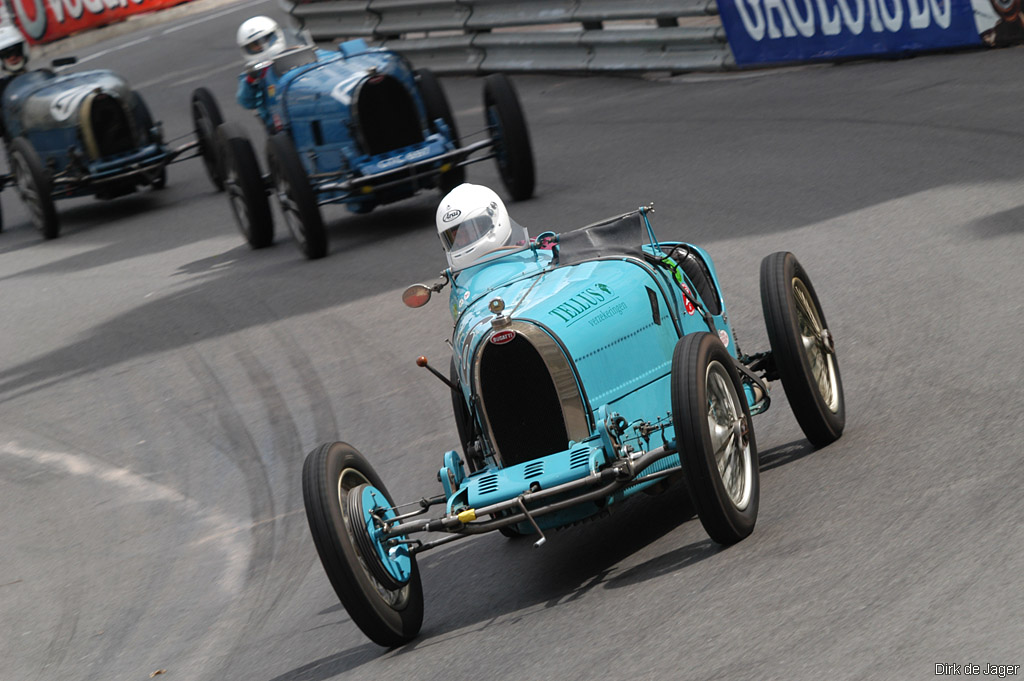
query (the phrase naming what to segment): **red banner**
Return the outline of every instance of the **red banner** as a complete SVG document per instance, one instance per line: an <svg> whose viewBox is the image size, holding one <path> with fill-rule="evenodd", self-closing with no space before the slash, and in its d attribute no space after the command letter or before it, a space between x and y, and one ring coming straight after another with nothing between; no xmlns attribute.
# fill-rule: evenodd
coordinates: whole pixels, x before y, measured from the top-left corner
<svg viewBox="0 0 1024 681"><path fill-rule="evenodd" d="M30 44L48 43L79 32L123 20L132 15L158 10L180 4L189 0L4 0L9 13Z"/></svg>

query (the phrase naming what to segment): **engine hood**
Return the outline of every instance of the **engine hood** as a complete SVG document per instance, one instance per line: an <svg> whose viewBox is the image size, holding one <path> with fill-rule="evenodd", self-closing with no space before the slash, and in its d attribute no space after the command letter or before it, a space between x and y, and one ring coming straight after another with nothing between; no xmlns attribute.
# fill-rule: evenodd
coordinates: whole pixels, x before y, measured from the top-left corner
<svg viewBox="0 0 1024 681"><path fill-rule="evenodd" d="M123 101L127 101L132 91L127 81L116 73L106 70L93 70L56 76L52 72L34 71L19 77L10 84L5 92L4 105L5 116L19 120L23 129L34 130L73 127L79 124L79 110L82 100L91 93L98 90L116 97Z"/></svg>
<svg viewBox="0 0 1024 681"><path fill-rule="evenodd" d="M361 55L347 57L340 53L331 58L321 59L315 63L293 69L282 76L280 84L289 105L314 104L324 100L333 101L335 106L347 109L352 106L354 91L360 82L376 74L396 76L408 87L414 87L411 74L397 55L386 52L369 52Z"/></svg>
<svg viewBox="0 0 1024 681"><path fill-rule="evenodd" d="M453 340L461 378L470 376L472 364L485 343L505 342L513 334L534 327L555 340L579 374L592 409L668 371L669 362L651 362L642 375L636 375L636 356L671 358L678 334L662 289L667 283L654 270L634 258L599 259L561 267L550 267L550 254L523 252L460 274L452 293L453 312L457 317ZM510 330L498 336L503 327L491 325L495 318L487 306L496 297L502 298Z"/></svg>

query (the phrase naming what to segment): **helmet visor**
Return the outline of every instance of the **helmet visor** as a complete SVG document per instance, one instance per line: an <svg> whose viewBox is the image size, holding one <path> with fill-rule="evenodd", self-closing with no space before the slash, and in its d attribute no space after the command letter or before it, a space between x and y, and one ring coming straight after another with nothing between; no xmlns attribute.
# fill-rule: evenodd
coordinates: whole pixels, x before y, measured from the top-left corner
<svg viewBox="0 0 1024 681"><path fill-rule="evenodd" d="M448 251L457 251L469 246L487 235L494 227L493 217L485 214L465 220L442 233L442 238Z"/></svg>
<svg viewBox="0 0 1024 681"><path fill-rule="evenodd" d="M16 43L0 51L0 60L4 60L23 57L24 52L22 43Z"/></svg>
<svg viewBox="0 0 1024 681"><path fill-rule="evenodd" d="M252 55L257 55L263 52L277 41L278 36L274 33L273 33L257 38L245 44L244 49L245 53Z"/></svg>

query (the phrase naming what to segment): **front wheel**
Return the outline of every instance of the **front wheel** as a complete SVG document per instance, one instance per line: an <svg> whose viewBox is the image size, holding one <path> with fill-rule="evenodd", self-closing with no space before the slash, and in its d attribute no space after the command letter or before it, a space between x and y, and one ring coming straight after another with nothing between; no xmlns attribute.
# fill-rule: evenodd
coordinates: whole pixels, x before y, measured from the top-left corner
<svg viewBox="0 0 1024 681"><path fill-rule="evenodd" d="M254 250L272 245L274 237L273 220L267 192L252 145L242 129L235 124L226 123L217 128L217 135L223 155L224 185L234 216L242 234Z"/></svg>
<svg viewBox="0 0 1024 681"><path fill-rule="evenodd" d="M752 533L756 521L759 502L759 474L757 450L749 411L740 379L733 360L716 335L705 332L684 335L675 346L671 370L671 404L676 441L690 498L704 528L715 542L725 545L736 543Z"/></svg>
<svg viewBox="0 0 1024 681"><path fill-rule="evenodd" d="M423 613L423 593L417 565L414 555L389 561L388 553L368 531L373 525L370 514L375 506L391 508L394 503L379 477L363 456L347 443L336 442L322 445L307 456L302 473L303 494L307 518L312 536L325 571L340 600L355 623L373 642L386 647L401 645L415 638L421 628Z"/></svg>
<svg viewBox="0 0 1024 681"><path fill-rule="evenodd" d="M217 144L216 130L224 121L216 100L212 93L206 88L201 87L193 91L191 98L191 112L200 154L210 180L218 192L224 189L224 170L220 150Z"/></svg>
<svg viewBox="0 0 1024 681"><path fill-rule="evenodd" d="M845 403L833 336L829 329L811 281L794 255L788 252L777 252L766 257L761 263L760 282L763 314L775 364L795 417L809 441L819 447L832 443L841 436L845 425Z"/></svg>
<svg viewBox="0 0 1024 681"><path fill-rule="evenodd" d="M531 143L525 119L517 94L511 81L503 74L491 74L485 80L483 92L485 117L494 146L500 176L512 199L517 201L529 199L533 194L535 186L535 170Z"/></svg>
<svg viewBox="0 0 1024 681"><path fill-rule="evenodd" d="M20 197L29 208L33 225L41 231L44 238L53 239L59 236L60 227L51 192L51 183L38 154L30 142L22 137L18 137L11 143L10 160L11 168Z"/></svg>
<svg viewBox="0 0 1024 681"><path fill-rule="evenodd" d="M460 145L460 141L455 119L452 113L448 99L442 85L432 71L426 68L415 71L416 81L422 98L428 121L429 128L436 133L435 121L441 118L447 127L451 140L457 149ZM439 180L439 188L442 194L446 194L465 181L465 167L455 165L448 170L441 173Z"/></svg>
<svg viewBox="0 0 1024 681"><path fill-rule="evenodd" d="M291 139L285 133L277 133L268 138L267 153L270 170L285 221L301 250L308 259L316 259L324 257L327 253L328 245L326 231L320 213L315 194L310 184L300 158Z"/></svg>

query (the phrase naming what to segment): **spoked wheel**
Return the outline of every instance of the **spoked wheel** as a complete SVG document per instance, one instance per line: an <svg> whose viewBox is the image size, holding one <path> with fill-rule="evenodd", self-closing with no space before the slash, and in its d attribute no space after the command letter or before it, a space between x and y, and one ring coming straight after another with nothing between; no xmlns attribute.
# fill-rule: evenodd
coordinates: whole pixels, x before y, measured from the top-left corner
<svg viewBox="0 0 1024 681"><path fill-rule="evenodd" d="M389 648L411 641L420 631L423 614L423 593L415 557L407 554L402 544L391 554L374 533L375 524L373 516L393 517L393 502L379 477L362 455L348 444L337 442L322 445L307 456L303 469L303 493L307 518L321 562L340 600L357 626L375 643Z"/></svg>
<svg viewBox="0 0 1024 681"><path fill-rule="evenodd" d="M274 237L273 220L266 188L253 147L243 130L237 124L225 123L217 128L217 138L223 154L224 184L236 221L244 237L254 250L272 245Z"/></svg>
<svg viewBox="0 0 1024 681"><path fill-rule="evenodd" d="M431 130L438 132L433 123L436 119L442 119L448 128L450 136L456 148L461 147L457 126L448 99L440 82L430 69L420 69L415 72L416 78L426 111ZM464 166L455 166L446 172L441 173L439 184L440 191L445 194L464 182L466 173Z"/></svg>
<svg viewBox="0 0 1024 681"><path fill-rule="evenodd" d="M518 96L510 80L503 74L493 74L486 77L483 91L485 120L489 128L494 145L499 172L504 185L514 200L524 200L532 197L535 187L535 170L531 143L524 115L521 108Z"/></svg>
<svg viewBox="0 0 1024 681"><path fill-rule="evenodd" d="M684 335L679 341L674 352L671 373L671 398L674 429L690 498L705 530L715 542L726 545L740 541L751 533L756 521L759 502L759 475L757 450L750 416L739 376L732 358L715 334L701 332Z"/></svg>
<svg viewBox="0 0 1024 681"><path fill-rule="evenodd" d="M50 180L35 149L27 139L18 136L11 144L10 163L18 193L23 201L29 208L32 221L35 227L40 230L45 239L53 239L59 235L60 227L51 193Z"/></svg>
<svg viewBox="0 0 1024 681"><path fill-rule="evenodd" d="M845 425L845 402L833 335L829 329L811 281L793 254L788 252L777 252L766 257L761 263L760 284L764 318L775 364L795 417L809 441L819 447L832 443L841 436Z"/></svg>
<svg viewBox="0 0 1024 681"><path fill-rule="evenodd" d="M211 182L218 191L224 190L224 172L220 150L217 145L216 130L224 122L216 100L211 92L205 88L198 88L192 92L191 103L191 110L195 133L199 146L200 154Z"/></svg>
<svg viewBox="0 0 1024 681"><path fill-rule="evenodd" d="M298 154L291 139L282 132L271 136L268 141L267 152L270 171L286 224L293 235L301 251L310 259L323 258L327 253L327 236L316 199Z"/></svg>

